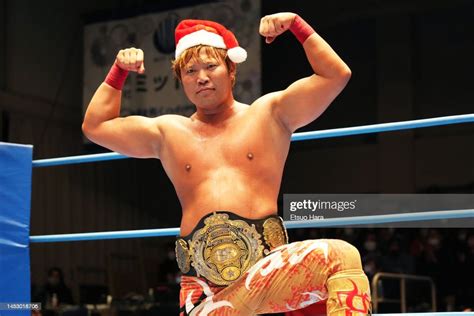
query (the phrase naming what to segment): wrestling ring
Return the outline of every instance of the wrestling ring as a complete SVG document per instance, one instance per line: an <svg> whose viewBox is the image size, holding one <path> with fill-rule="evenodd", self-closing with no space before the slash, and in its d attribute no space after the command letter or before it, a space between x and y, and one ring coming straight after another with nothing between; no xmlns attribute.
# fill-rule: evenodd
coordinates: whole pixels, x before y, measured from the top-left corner
<svg viewBox="0 0 474 316"><path fill-rule="evenodd" d="M326 138L403 130L474 122L474 114L450 116L371 125L298 133L292 134L292 141L302 141ZM431 212L407 213L384 215L366 216L326 219L322 221L289 221L285 222L287 229L345 226L349 225L372 224L449 219L474 218L474 209ZM24 220L22 225L12 225L23 232L23 245L19 248L24 248L22 256L27 252L29 243L46 243L110 239L156 237L173 236L179 235L179 228L150 229L140 230L96 232L77 233L71 234L41 235L31 236L25 234L25 224L27 233L29 233L29 204L28 206L28 225ZM129 158L117 153L106 153L102 154L85 155L45 159L30 161L31 167L38 168L63 165L86 163ZM8 274L13 274L13 279L17 278L21 285L18 288L17 295L7 297L8 301L26 301L30 297L24 293L29 289L29 276L25 280L25 276L18 278L25 271L15 270ZM435 315L439 316L446 315L474 315L474 312L443 312L433 313L415 313L409 315ZM11 224L8 215L0 215L0 227ZM3 280L0 280L0 285L11 283L12 275L7 277L2 276ZM5 198L0 192L0 202ZM382 315L400 315L398 314L378 314ZM25 176L31 176L31 170ZM29 265L29 256L25 262ZM0 149L0 157L2 152ZM29 203L29 196L27 202Z"/></svg>

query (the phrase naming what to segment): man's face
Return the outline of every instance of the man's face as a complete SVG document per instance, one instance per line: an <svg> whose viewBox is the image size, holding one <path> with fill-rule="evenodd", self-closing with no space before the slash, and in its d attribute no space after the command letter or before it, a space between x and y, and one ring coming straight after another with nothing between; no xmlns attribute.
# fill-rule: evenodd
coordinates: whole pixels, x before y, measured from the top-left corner
<svg viewBox="0 0 474 316"><path fill-rule="evenodd" d="M181 71L181 79L184 90L189 100L199 108L208 111L212 114L212 110L216 109L226 101L231 96L232 88L232 79L224 62L207 55L202 49L197 60L191 59Z"/></svg>
<svg viewBox="0 0 474 316"><path fill-rule="evenodd" d="M55 286L59 285L60 281L60 276L59 272L55 271L54 271L49 275L48 280L48 282L50 285Z"/></svg>

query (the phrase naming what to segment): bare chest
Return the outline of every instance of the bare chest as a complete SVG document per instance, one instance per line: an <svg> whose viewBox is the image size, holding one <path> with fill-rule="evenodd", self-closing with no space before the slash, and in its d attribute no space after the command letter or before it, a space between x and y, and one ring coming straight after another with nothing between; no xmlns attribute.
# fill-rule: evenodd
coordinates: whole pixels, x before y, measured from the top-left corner
<svg viewBox="0 0 474 316"><path fill-rule="evenodd" d="M189 128L184 129L167 139L167 144L162 157L162 162L168 174L172 177L200 178L205 177L212 172L227 169L237 170L241 175L257 176L271 173L273 170L282 168L287 155L289 143L285 138L278 139L278 131L268 125L262 124L251 120L247 120L223 127L215 128L214 127L197 129Z"/></svg>

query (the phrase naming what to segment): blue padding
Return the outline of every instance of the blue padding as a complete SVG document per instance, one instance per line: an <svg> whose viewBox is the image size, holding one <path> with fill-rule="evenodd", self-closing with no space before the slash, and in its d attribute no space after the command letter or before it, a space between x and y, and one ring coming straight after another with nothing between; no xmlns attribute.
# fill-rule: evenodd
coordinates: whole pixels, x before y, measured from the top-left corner
<svg viewBox="0 0 474 316"><path fill-rule="evenodd" d="M30 274L29 241L30 206L32 163L32 146L11 144L0 142L0 303L1 307L0 315L31 315L31 311L25 310L21 311L5 310L5 305L1 303L30 303Z"/></svg>

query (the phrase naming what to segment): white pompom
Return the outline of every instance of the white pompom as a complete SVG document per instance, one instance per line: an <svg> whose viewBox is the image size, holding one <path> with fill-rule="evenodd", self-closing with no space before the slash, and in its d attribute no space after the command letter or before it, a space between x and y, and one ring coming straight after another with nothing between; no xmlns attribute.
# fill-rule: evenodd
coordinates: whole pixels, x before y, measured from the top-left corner
<svg viewBox="0 0 474 316"><path fill-rule="evenodd" d="M228 49L227 54L229 58L229 59L235 63L239 63L244 62L247 58L247 54L246 50L241 47L233 47L235 48Z"/></svg>

